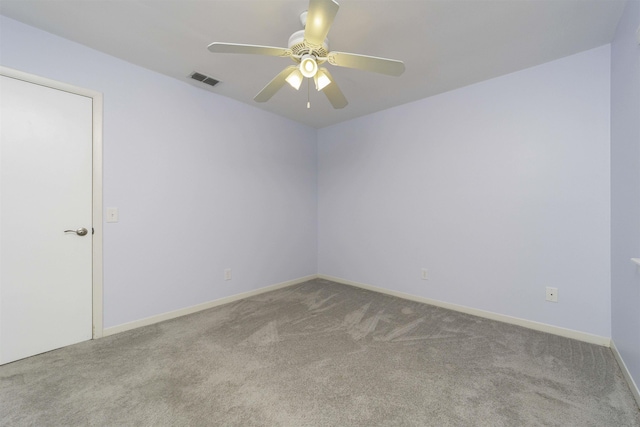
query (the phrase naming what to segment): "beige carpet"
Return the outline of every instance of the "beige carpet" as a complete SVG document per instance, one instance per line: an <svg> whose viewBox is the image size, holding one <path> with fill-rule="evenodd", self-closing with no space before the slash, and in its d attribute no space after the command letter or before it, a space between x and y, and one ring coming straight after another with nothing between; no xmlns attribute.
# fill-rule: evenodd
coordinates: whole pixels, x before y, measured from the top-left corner
<svg viewBox="0 0 640 427"><path fill-rule="evenodd" d="M180 426L185 425L302 426L640 426L640 413L609 349L322 280L314 280L174 320L57 350L0 367L0 426L80 426L93 425Z"/></svg>

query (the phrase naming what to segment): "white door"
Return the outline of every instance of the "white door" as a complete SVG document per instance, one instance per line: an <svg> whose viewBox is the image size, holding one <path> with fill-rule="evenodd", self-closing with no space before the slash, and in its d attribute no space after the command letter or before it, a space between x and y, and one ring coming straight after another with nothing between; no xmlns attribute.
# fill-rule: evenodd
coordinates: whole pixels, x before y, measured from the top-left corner
<svg viewBox="0 0 640 427"><path fill-rule="evenodd" d="M86 97L0 75L0 364L6 363L92 338L92 99ZM87 228L86 234L64 231Z"/></svg>

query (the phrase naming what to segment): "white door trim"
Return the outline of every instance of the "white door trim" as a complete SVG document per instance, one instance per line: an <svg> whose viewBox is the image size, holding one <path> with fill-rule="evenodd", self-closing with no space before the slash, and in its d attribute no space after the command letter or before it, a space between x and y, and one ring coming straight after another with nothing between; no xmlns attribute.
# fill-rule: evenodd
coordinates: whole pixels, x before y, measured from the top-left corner
<svg viewBox="0 0 640 427"><path fill-rule="evenodd" d="M94 233L93 237L92 262L92 310L93 324L92 335L93 339L103 337L103 257L102 253L103 247L102 204L102 144L103 122L103 97L102 93L61 82L5 67L0 65L0 75L51 88L87 97L92 99L93 121L93 150L92 218Z"/></svg>

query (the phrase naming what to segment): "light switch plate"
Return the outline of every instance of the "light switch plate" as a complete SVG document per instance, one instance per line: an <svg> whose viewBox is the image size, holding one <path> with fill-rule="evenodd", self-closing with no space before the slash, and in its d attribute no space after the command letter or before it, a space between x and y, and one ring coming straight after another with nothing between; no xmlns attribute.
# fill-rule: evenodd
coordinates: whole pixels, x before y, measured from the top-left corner
<svg viewBox="0 0 640 427"><path fill-rule="evenodd" d="M110 223L111 222L118 222L119 218L118 209L113 207L111 208L107 208L106 211L106 222Z"/></svg>

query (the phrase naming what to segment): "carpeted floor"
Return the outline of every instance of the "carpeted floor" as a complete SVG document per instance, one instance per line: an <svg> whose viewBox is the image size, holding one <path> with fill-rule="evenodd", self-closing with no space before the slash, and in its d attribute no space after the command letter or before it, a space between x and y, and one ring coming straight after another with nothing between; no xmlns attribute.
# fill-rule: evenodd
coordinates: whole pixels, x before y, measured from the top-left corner
<svg viewBox="0 0 640 427"><path fill-rule="evenodd" d="M0 426L94 425L179 426L185 425L294 426L640 426L640 413L610 349L322 280L314 280L177 319L57 350L0 367Z"/></svg>

